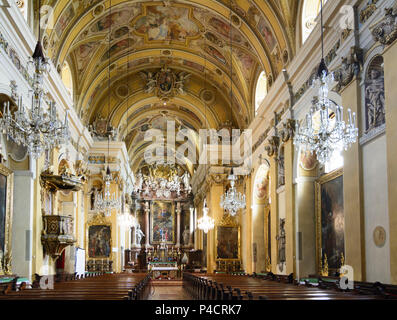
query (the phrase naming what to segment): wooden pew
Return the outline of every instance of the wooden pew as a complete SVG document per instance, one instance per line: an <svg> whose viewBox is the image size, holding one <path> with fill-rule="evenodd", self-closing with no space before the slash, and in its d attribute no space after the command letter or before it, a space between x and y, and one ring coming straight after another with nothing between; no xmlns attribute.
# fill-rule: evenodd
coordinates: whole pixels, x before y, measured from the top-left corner
<svg viewBox="0 0 397 320"><path fill-rule="evenodd" d="M202 276L198 274L193 274L185 273L183 276L185 290L194 298L201 300L267 300L275 299L276 300L355 300L380 299L385 298L381 295L370 292L360 295L355 292L344 292L330 288L309 287L300 285L293 280L293 275L286 276L269 274L264 276L252 275L247 276L218 274Z"/></svg>
<svg viewBox="0 0 397 320"><path fill-rule="evenodd" d="M24 300L123 300L140 300L145 299L148 295L148 284L151 278L146 274L103 274L93 275L89 274L88 277L79 280L76 276L72 277L65 277L65 281L54 282L54 290L43 290L39 288L28 289L21 291L12 291L0 296L0 299L7 300L23 299ZM35 280L40 282L40 279Z"/></svg>

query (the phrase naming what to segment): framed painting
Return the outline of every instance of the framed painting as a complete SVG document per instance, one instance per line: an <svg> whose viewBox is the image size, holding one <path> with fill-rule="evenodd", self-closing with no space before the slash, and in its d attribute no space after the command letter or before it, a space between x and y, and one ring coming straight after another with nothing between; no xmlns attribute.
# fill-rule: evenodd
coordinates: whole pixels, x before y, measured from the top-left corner
<svg viewBox="0 0 397 320"><path fill-rule="evenodd" d="M344 207L343 184L343 169L339 169L320 178L316 183L316 237L317 259L319 274L328 268L328 272L331 274L339 270L344 259L345 253L345 226Z"/></svg>
<svg viewBox="0 0 397 320"><path fill-rule="evenodd" d="M111 225L91 225L88 229L88 254L89 258L94 258L111 259Z"/></svg>
<svg viewBox="0 0 397 320"><path fill-rule="evenodd" d="M13 172L2 164L0 164L0 275L11 274L11 235L12 229L13 187Z"/></svg>
<svg viewBox="0 0 397 320"><path fill-rule="evenodd" d="M216 228L216 260L223 261L240 260L240 226L235 222L234 218L225 215L219 224Z"/></svg>
<svg viewBox="0 0 397 320"><path fill-rule="evenodd" d="M150 244L159 244L163 242L167 244L175 244L175 233L176 229L175 222L175 216L174 203L171 201L153 201L151 205L151 223Z"/></svg>

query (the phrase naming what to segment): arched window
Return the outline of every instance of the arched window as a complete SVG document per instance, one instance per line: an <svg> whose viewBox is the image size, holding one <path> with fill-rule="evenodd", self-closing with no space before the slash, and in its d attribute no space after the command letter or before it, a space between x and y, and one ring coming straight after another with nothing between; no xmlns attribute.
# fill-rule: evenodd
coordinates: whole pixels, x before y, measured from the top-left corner
<svg viewBox="0 0 397 320"><path fill-rule="evenodd" d="M320 11L321 7L321 0L305 0L303 5L302 14L302 44L306 41L309 36L316 25L316 19ZM323 6L327 1L328 0L323 0Z"/></svg>
<svg viewBox="0 0 397 320"><path fill-rule="evenodd" d="M73 97L73 81L71 71L68 63L65 61L61 71L61 77L64 84L70 95Z"/></svg>
<svg viewBox="0 0 397 320"><path fill-rule="evenodd" d="M258 78L256 87L255 96L255 115L256 115L259 108L264 99L267 94L267 79L266 75L264 71L262 71Z"/></svg>

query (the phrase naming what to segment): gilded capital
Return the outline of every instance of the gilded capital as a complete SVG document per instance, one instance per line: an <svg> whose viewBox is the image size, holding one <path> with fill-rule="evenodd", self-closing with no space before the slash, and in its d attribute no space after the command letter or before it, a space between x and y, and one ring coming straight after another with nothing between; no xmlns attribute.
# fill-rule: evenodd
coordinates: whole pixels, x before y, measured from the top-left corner
<svg viewBox="0 0 397 320"><path fill-rule="evenodd" d="M283 127L280 132L281 140L284 142L286 142L293 138L295 133L295 128L296 120L291 119L287 119L287 120L284 124L283 122Z"/></svg>
<svg viewBox="0 0 397 320"><path fill-rule="evenodd" d="M272 157L273 155L277 155L278 151L278 148L280 144L280 138L276 136L274 136L269 139L268 140L268 144L265 148L269 157Z"/></svg>
<svg viewBox="0 0 397 320"><path fill-rule="evenodd" d="M355 46L351 48L350 55L347 57L342 57L342 63L340 67L334 72L335 78L337 82L336 91L339 92L345 87L350 84L353 79L358 76L362 68L363 64L363 50Z"/></svg>

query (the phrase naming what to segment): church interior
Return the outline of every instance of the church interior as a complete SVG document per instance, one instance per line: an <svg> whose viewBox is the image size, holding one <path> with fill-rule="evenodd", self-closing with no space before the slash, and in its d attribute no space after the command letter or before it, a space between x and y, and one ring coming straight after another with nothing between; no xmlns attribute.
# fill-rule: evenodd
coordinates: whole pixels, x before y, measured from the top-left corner
<svg viewBox="0 0 397 320"><path fill-rule="evenodd" d="M397 112L393 84L397 79L397 0L386 0L0 0L0 300L30 299L125 300L333 300L397 299Z"/></svg>

